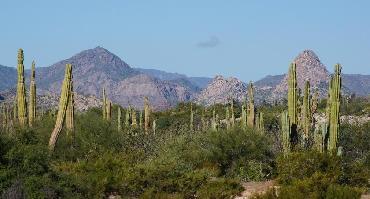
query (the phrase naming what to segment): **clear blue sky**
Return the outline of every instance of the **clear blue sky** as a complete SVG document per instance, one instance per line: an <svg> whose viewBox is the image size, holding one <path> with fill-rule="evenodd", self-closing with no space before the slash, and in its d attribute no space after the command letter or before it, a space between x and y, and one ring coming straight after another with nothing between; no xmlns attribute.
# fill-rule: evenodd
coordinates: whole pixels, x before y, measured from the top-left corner
<svg viewBox="0 0 370 199"><path fill-rule="evenodd" d="M69 57L82 50L95 47L99 45L116 54L133 67L153 68L195 76L213 76L217 74L237 77L245 81L258 79L268 74L280 74L286 71L290 61L303 49L313 49L330 71L336 62L342 63L345 73L355 73L370 74L370 1L364 0L314 0L304 1L282 0L276 1L248 0L155 0L151 1L137 0L63 0L59 1L43 0L0 0L0 65L14 66L16 62L17 49L21 47L25 50L27 68L34 58L39 66L47 66Z"/></svg>

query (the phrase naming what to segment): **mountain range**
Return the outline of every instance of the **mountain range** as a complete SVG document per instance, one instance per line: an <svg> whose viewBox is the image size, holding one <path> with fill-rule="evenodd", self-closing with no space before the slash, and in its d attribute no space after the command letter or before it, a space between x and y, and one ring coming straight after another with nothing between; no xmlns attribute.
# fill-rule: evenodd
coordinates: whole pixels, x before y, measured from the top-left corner
<svg viewBox="0 0 370 199"><path fill-rule="evenodd" d="M65 64L70 62L73 66L74 90L82 96L96 96L96 98L101 98L102 89L106 88L108 97L115 103L125 106L132 106L139 109L143 108L143 98L147 96L153 108L157 110L161 110L175 106L178 102L185 101L194 101L198 103L209 105L215 103L226 103L230 97L240 101L246 96L247 84L234 77L226 78L222 76L217 76L213 78L203 77L189 77L185 75L176 73L171 73L154 69L132 68L117 56L102 47L95 47L97 48L85 50L67 59L58 62L50 66L36 68L36 81L39 95L59 94L64 74ZM305 50L293 60L297 65L297 74L298 86L302 88L305 80L310 80L312 87L317 89L323 97L325 95L330 74L317 55L311 50ZM287 89L287 74L281 75L269 75L254 84L256 88L255 97L257 102L262 101L271 101L285 97ZM353 93L360 96L370 95L370 75L363 75L343 74L343 88L346 93ZM5 94L7 90L15 89L17 74L15 67L8 67L0 65L0 91ZM25 73L27 84L30 71L26 69ZM93 104L97 105L96 100L89 100L94 102Z"/></svg>

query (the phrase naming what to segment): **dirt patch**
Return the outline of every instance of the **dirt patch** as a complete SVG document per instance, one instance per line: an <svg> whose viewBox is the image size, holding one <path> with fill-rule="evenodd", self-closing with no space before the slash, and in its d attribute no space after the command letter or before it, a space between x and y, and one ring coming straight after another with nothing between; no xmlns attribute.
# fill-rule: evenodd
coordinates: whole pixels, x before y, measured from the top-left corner
<svg viewBox="0 0 370 199"><path fill-rule="evenodd" d="M260 194L264 193L271 188L273 188L275 181L271 180L270 181L256 182L246 182L242 183L242 186L246 189L240 194L241 195L234 198L236 199L247 199L256 194Z"/></svg>

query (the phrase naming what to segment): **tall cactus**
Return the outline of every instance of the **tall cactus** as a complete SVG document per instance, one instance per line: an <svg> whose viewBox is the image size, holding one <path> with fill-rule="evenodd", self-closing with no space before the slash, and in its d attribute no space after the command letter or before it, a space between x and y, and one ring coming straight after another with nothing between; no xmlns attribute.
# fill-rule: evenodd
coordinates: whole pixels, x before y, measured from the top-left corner
<svg viewBox="0 0 370 199"><path fill-rule="evenodd" d="M70 135L74 130L74 101L73 84L73 76L71 73L70 86L69 95L68 99L68 103L66 113L66 123L67 135Z"/></svg>
<svg viewBox="0 0 370 199"><path fill-rule="evenodd" d="M128 128L129 128L130 124L130 106L126 109L125 120L125 127Z"/></svg>
<svg viewBox="0 0 370 199"><path fill-rule="evenodd" d="M233 128L235 124L235 120L234 107L234 101L231 97L230 111L231 109L231 116L230 123Z"/></svg>
<svg viewBox="0 0 370 199"><path fill-rule="evenodd" d="M106 119L107 121L111 121L112 111L112 102L110 100L106 100Z"/></svg>
<svg viewBox="0 0 370 199"><path fill-rule="evenodd" d="M241 112L241 126L244 130L247 126L247 115L246 108L247 106L246 99L244 98L241 109L242 109Z"/></svg>
<svg viewBox="0 0 370 199"><path fill-rule="evenodd" d="M337 152L338 135L339 129L340 119L339 121L340 115L339 116L340 106L340 99L341 93L340 95L341 87L341 67L338 63L335 67L335 73L332 78L331 82L330 97L330 105L329 126L329 132L328 147L328 151L333 154L336 154Z"/></svg>
<svg viewBox="0 0 370 199"><path fill-rule="evenodd" d="M131 126L135 128L137 127L137 120L136 111L133 109L131 109Z"/></svg>
<svg viewBox="0 0 370 199"><path fill-rule="evenodd" d="M106 119L107 114L106 112L107 102L106 91L104 86L102 93L103 93L102 100L103 101L102 110L103 119L106 120L107 118Z"/></svg>
<svg viewBox="0 0 370 199"><path fill-rule="evenodd" d="M297 115L297 100L298 102L297 87L296 68L296 64L294 63L292 63L289 69L288 82L288 114L290 121L290 126L297 125L298 116Z"/></svg>
<svg viewBox="0 0 370 199"><path fill-rule="evenodd" d="M190 105L190 122L189 127L190 131L193 131L194 129L194 123L193 125L194 119L193 106L191 102Z"/></svg>
<svg viewBox="0 0 370 199"><path fill-rule="evenodd" d="M253 128L255 123L255 114L254 97L254 87L252 82L250 82L248 86L248 98L249 98L247 110L247 125L251 128Z"/></svg>
<svg viewBox="0 0 370 199"><path fill-rule="evenodd" d="M289 153L291 149L291 141L290 143L291 132L290 123L288 114L285 110L281 115L281 124L282 144L284 156L287 156Z"/></svg>
<svg viewBox="0 0 370 199"><path fill-rule="evenodd" d="M27 123L27 106L25 94L25 87L24 68L23 62L24 60L23 49L19 49L18 54L18 63L17 70L18 74L17 89L17 101L18 117L19 125L21 126L25 126Z"/></svg>
<svg viewBox="0 0 370 199"><path fill-rule="evenodd" d="M152 126L152 130L154 135L156 134L156 119L154 119L153 122Z"/></svg>
<svg viewBox="0 0 370 199"><path fill-rule="evenodd" d="M117 121L118 127L117 125L117 130L120 131L122 130L121 121L121 109L122 108L118 107L118 111L117 115L118 113L117 117Z"/></svg>
<svg viewBox="0 0 370 199"><path fill-rule="evenodd" d="M149 131L150 121L150 111L151 113L150 108L149 101L148 97L145 97L144 100L144 128L145 132L148 132Z"/></svg>
<svg viewBox="0 0 370 199"><path fill-rule="evenodd" d="M265 131L264 126L264 117L263 112L259 112L257 122L257 127L260 132L262 133L260 134L264 134Z"/></svg>
<svg viewBox="0 0 370 199"><path fill-rule="evenodd" d="M212 120L211 124L212 128L213 131L217 131L217 126L216 115L216 111L215 106L214 106L212 114Z"/></svg>
<svg viewBox="0 0 370 199"><path fill-rule="evenodd" d="M305 86L303 102L302 116L303 126L303 146L307 145L308 144L308 140L310 136L311 119L310 94L310 85L309 81L306 81Z"/></svg>
<svg viewBox="0 0 370 199"><path fill-rule="evenodd" d="M66 64L65 76L64 79L62 87L60 99L59 104L57 117L54 129L52 132L49 142L49 148L52 152L54 150L56 142L57 142L59 135L62 129L63 125L66 115L67 107L70 100L69 96L70 96L72 80L72 65L70 64Z"/></svg>
<svg viewBox="0 0 370 199"><path fill-rule="evenodd" d="M35 63L33 60L31 70L30 84L29 101L29 109L28 113L29 125L31 128L36 118L36 92L35 75Z"/></svg>
<svg viewBox="0 0 370 199"><path fill-rule="evenodd" d="M139 117L139 129L142 130L143 124L143 111L140 110Z"/></svg>
<svg viewBox="0 0 370 199"><path fill-rule="evenodd" d="M227 130L231 129L230 128L230 113L229 108L230 107L226 106L226 111L225 115L226 125Z"/></svg>

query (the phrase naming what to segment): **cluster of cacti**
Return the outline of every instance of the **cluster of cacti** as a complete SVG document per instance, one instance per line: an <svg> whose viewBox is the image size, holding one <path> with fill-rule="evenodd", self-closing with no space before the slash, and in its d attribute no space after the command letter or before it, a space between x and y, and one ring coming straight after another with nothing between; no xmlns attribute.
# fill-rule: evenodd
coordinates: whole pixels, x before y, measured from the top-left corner
<svg viewBox="0 0 370 199"><path fill-rule="evenodd" d="M28 115L29 125L31 128L36 118L36 92L35 75L35 63L33 60L31 70L30 84L29 99L29 108Z"/></svg>
<svg viewBox="0 0 370 199"><path fill-rule="evenodd" d="M149 101L147 97L145 97L144 100L144 128L145 132L148 132L149 131L150 119L150 111L151 113L150 108Z"/></svg>
<svg viewBox="0 0 370 199"><path fill-rule="evenodd" d="M315 125L314 115L317 111L318 105L318 94L317 89L311 100L310 89L310 84L306 80L303 99L300 102L297 92L296 65L294 63L290 66L288 78L288 115L282 114L282 128L281 128L283 136L283 146L287 147L286 140L286 136L288 133L286 125L286 121L289 121L289 134L290 138L289 140L294 142L294 134L301 137L301 142L303 147L308 147L311 139L313 139L313 148L321 152L328 151L332 154L336 154L338 149L337 144L338 140L339 120L340 100L341 78L341 67L339 64L335 66L335 72L329 83L328 99L327 102L326 115L328 123L327 124ZM315 129L313 136L311 135L312 127ZM298 107L299 103L302 106ZM285 152L286 148L283 147ZM300 134L297 134L299 130Z"/></svg>
<svg viewBox="0 0 370 199"><path fill-rule="evenodd" d="M20 127L21 126L25 126L27 123L27 106L25 94L26 92L25 85L24 70L24 66L23 62L24 60L23 49L19 49L18 54L18 61L17 70L18 74L17 87L17 96L16 94L17 100L18 119Z"/></svg>
<svg viewBox="0 0 370 199"><path fill-rule="evenodd" d="M328 128L329 126L329 132L328 145L327 147L329 152L333 154L337 152L337 144L338 140L339 124L340 122L339 117L340 105L341 77L341 67L338 63L335 67L335 72L330 81L330 86L329 90L330 94L330 98L328 99L330 107L328 108L330 111L328 119L329 123Z"/></svg>
<svg viewBox="0 0 370 199"><path fill-rule="evenodd" d="M67 111L68 107L74 108L74 105L68 103L73 103L73 96L72 91L73 93L72 78L72 65L70 64L66 64L65 76L63 81L60 99L58 108L58 112L54 129L52 132L49 142L49 148L50 150L54 150L56 142L57 142L58 138L63 126L65 119L72 123L73 123L73 117L70 117L71 115L68 116L69 118L66 119Z"/></svg>
<svg viewBox="0 0 370 199"><path fill-rule="evenodd" d="M250 82L248 86L248 97L249 99L247 109L247 125L251 128L253 128L255 123L255 114L254 97L254 87L252 82Z"/></svg>

